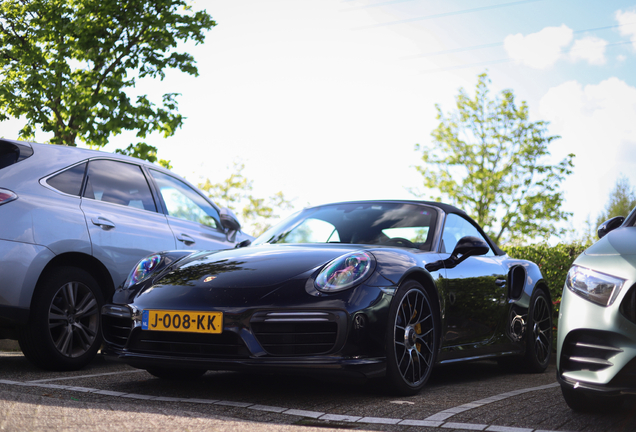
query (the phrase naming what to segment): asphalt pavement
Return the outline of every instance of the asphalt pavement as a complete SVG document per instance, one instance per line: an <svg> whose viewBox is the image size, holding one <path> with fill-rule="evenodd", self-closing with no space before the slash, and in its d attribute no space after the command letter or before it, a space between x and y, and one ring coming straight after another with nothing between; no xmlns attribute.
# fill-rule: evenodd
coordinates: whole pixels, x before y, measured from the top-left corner
<svg viewBox="0 0 636 432"><path fill-rule="evenodd" d="M544 374L522 374L503 371L493 362L479 362L436 368L426 388L416 397L396 397L388 394L378 382L361 383L279 375L210 372L195 381L166 381L100 356L85 369L71 372L53 372L40 370L33 366L18 352L0 352L0 430L16 431L29 430L136 430L294 431L304 432L348 429L403 432L420 431L429 432L479 430L493 432L528 432L551 431L607 432L636 430L636 405L627 404L611 414L574 413L565 405L555 378L554 364Z"/></svg>

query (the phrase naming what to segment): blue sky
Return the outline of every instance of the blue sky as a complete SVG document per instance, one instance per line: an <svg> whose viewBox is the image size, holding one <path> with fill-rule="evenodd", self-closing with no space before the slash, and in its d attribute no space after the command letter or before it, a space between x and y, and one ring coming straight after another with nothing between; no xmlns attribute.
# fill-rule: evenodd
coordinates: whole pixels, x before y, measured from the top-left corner
<svg viewBox="0 0 636 432"><path fill-rule="evenodd" d="M160 157L171 160L175 171L195 183L207 178L216 183L227 176L234 161L242 161L258 195L267 196L281 190L297 207L350 199L413 198L407 189L421 186L421 177L412 167L420 162L414 144L430 145L430 133L436 125L435 103L449 111L460 86L472 93L478 74L487 70L495 92L511 88L518 100L528 101L532 119L550 121L550 134L563 136L550 146L555 163L569 153L576 153L574 174L563 184L566 195L565 209L575 214L567 225L576 230L584 229L587 217L595 221L619 175L624 174L636 187L636 1L515 0L270 0L197 0L194 8L205 8L218 23L201 46L185 46L198 60L200 76L196 78L173 72L162 82L141 83L135 91L159 98L163 92L180 92L180 110L187 118L183 128L168 139L156 136L147 141L160 149ZM14 137L20 124L18 120L0 123L0 135ZM114 137L108 150L126 146L134 139L129 134ZM48 138L38 134L38 142Z"/></svg>

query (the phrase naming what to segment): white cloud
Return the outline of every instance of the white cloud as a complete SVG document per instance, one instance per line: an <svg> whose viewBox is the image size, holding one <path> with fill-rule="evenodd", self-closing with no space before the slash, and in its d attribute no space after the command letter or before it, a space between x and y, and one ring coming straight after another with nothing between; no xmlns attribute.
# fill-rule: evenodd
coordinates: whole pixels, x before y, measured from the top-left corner
<svg viewBox="0 0 636 432"><path fill-rule="evenodd" d="M575 61L580 60L586 61L592 65L600 65L605 64L606 60L605 55L605 50L608 42L595 36L590 36L575 41L570 51L570 58Z"/></svg>
<svg viewBox="0 0 636 432"><path fill-rule="evenodd" d="M504 39L504 47L510 58L521 64L537 69L545 69L551 66L564 55L562 49L571 43L573 36L573 31L564 24L559 27L547 27L538 32L524 36L522 34L510 35Z"/></svg>
<svg viewBox="0 0 636 432"><path fill-rule="evenodd" d="M629 37L635 50L636 48L636 11L624 11L618 10L615 15L617 22L623 27L619 27L620 33L624 36Z"/></svg>
<svg viewBox="0 0 636 432"><path fill-rule="evenodd" d="M570 81L550 89L540 101L540 111L542 118L551 122L550 133L561 135L562 139L554 141L552 151L555 160L559 160L569 153L576 154L574 172L563 185L566 195L565 210L574 212L575 226L582 226L588 215L594 220L607 204L608 196L621 172L628 177L632 185L636 187L636 88L617 78L612 77L595 85L583 86L575 81Z"/></svg>

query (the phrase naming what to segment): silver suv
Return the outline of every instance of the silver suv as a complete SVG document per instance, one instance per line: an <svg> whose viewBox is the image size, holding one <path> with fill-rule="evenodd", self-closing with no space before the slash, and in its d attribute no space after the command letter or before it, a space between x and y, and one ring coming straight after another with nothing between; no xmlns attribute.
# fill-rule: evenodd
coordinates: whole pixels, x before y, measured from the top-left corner
<svg viewBox="0 0 636 432"><path fill-rule="evenodd" d="M99 311L116 287L121 284L138 261L151 252L178 249L226 249L249 243L252 237L242 233L236 217L227 208L220 209L191 184L162 167L127 156L76 148L0 139L0 339L17 339L25 357L44 369L67 370L82 368L94 357L101 344Z"/></svg>

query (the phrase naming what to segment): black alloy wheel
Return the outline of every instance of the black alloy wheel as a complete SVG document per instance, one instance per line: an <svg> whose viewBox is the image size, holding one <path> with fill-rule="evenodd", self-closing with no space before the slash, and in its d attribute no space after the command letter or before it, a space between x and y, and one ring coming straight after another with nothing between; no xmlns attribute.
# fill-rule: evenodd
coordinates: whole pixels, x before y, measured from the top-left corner
<svg viewBox="0 0 636 432"><path fill-rule="evenodd" d="M44 276L41 283L36 288L32 305L29 324L19 329L19 342L24 355L39 367L49 370L76 370L81 368L93 359L102 343L100 328L100 310L104 303L103 296L98 284L90 274L82 269L71 267L60 267Z"/></svg>
<svg viewBox="0 0 636 432"><path fill-rule="evenodd" d="M531 298L530 307L528 313L528 320L526 330L526 353L524 361L525 365L525 369L529 372L536 373L544 372L548 366L552 352L553 341L552 316L552 308L550 300L542 289L536 289Z"/></svg>
<svg viewBox="0 0 636 432"><path fill-rule="evenodd" d="M399 395L413 395L418 393L425 385L430 375L436 357L438 326L429 295L422 285L415 281L407 281L398 290L392 302L389 315L389 326L387 337L387 377L390 385Z"/></svg>

